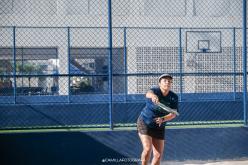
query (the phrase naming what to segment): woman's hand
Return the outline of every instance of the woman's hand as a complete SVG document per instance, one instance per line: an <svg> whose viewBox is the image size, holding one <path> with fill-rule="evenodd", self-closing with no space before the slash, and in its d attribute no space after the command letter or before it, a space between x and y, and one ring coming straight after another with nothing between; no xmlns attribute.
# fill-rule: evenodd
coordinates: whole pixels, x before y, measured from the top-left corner
<svg viewBox="0 0 248 165"><path fill-rule="evenodd" d="M153 103L157 104L159 101L158 97L154 94L151 99Z"/></svg>
<svg viewBox="0 0 248 165"><path fill-rule="evenodd" d="M155 104L157 104L159 101L159 99L157 95L152 92L154 91L150 90L146 93L146 98L152 99L150 100Z"/></svg>
<svg viewBox="0 0 248 165"><path fill-rule="evenodd" d="M158 123L159 127L160 127L163 122L166 122L171 120L175 118L176 116L176 114L171 113L163 117L158 117L154 119L157 125Z"/></svg>
<svg viewBox="0 0 248 165"><path fill-rule="evenodd" d="M161 125L164 121L163 117L158 117L154 119L156 123L157 124L158 124L160 128Z"/></svg>

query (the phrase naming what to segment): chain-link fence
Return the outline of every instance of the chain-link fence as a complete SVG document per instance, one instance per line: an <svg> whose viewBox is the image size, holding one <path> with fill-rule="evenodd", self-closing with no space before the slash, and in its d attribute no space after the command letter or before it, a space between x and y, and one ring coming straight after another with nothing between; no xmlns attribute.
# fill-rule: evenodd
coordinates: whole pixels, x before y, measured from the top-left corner
<svg viewBox="0 0 248 165"><path fill-rule="evenodd" d="M144 105L144 95L149 88L156 85L158 76L163 73L171 73L174 77L172 90L178 94L180 99L180 117L167 124L240 123L247 121L243 105L244 95L244 68L243 41L245 37L242 30L243 26L242 0L114 0L110 1L106 0L46 0L42 1L34 0L1 0L0 6L0 100L1 128L48 127L74 126L79 127L125 125L134 124Z"/></svg>

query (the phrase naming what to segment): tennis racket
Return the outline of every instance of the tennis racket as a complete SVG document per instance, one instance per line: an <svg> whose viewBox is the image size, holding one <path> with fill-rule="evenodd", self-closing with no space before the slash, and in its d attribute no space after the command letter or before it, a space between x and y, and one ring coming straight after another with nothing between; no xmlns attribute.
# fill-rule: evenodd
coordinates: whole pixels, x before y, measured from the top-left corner
<svg viewBox="0 0 248 165"><path fill-rule="evenodd" d="M176 110L169 107L159 102L158 101L157 105L164 110L170 113L172 113L178 116L179 116L179 114Z"/></svg>

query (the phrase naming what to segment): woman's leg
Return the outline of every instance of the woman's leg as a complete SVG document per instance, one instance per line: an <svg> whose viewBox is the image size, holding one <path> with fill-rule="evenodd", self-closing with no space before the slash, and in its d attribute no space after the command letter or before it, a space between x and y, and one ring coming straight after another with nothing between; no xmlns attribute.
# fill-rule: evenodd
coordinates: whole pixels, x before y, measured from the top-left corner
<svg viewBox="0 0 248 165"><path fill-rule="evenodd" d="M144 135L139 133L139 135L143 148L143 150L141 156L142 165L147 165L150 159L152 148L152 137L148 136L149 135Z"/></svg>
<svg viewBox="0 0 248 165"><path fill-rule="evenodd" d="M165 140L161 139L159 139L153 138L152 140L153 150L153 154L152 165L159 165L162 157L163 157L164 146Z"/></svg>

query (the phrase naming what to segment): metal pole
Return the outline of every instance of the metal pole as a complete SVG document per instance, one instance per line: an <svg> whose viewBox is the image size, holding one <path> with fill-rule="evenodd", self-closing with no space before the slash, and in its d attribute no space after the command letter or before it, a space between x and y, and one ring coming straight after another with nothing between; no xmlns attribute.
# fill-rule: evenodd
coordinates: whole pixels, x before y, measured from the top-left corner
<svg viewBox="0 0 248 165"><path fill-rule="evenodd" d="M180 85L180 92L179 99L181 102L182 98L182 89L183 91L182 84L183 86L182 81L182 67L183 69L182 62L183 64L182 57L182 30L183 29L179 28L179 57L180 71L180 83L179 81Z"/></svg>
<svg viewBox="0 0 248 165"><path fill-rule="evenodd" d="M112 86L112 13L111 0L108 0L108 26L109 42L109 55L108 72L109 73L108 76L109 76L108 80L108 84L109 90L108 88L109 96L109 119L110 129L114 130L113 129L113 125L112 112L113 107L112 103L113 99Z"/></svg>
<svg viewBox="0 0 248 165"><path fill-rule="evenodd" d="M246 34L247 24L246 19L247 19L246 10L247 6L246 8L246 0L243 0L243 24L242 28L243 34L242 40L243 38L243 44L242 48L243 56L242 54L243 58L243 84L244 88L243 93L243 102L244 118L244 125L247 126L247 51L246 47L247 43L246 40L247 32Z"/></svg>
<svg viewBox="0 0 248 165"><path fill-rule="evenodd" d="M14 86L13 95L14 93L14 104L16 104L16 28L14 25L13 30L13 61L14 59L13 63L14 67L13 65L13 72Z"/></svg>
<svg viewBox="0 0 248 165"><path fill-rule="evenodd" d="M68 101L67 99L68 103L70 103L70 57L71 59L70 54L70 27L68 27L67 30L68 44Z"/></svg>
<svg viewBox="0 0 248 165"><path fill-rule="evenodd" d="M236 91L237 93L236 88L236 30L234 26L233 31L233 54L232 52L233 56L233 73L234 71L233 80L234 78L233 83L233 93L234 91L233 98L234 102L236 99Z"/></svg>
<svg viewBox="0 0 248 165"><path fill-rule="evenodd" d="M125 80L125 103L127 100L127 89L128 91L127 82L127 59L126 44L126 27L124 27L124 66Z"/></svg>

